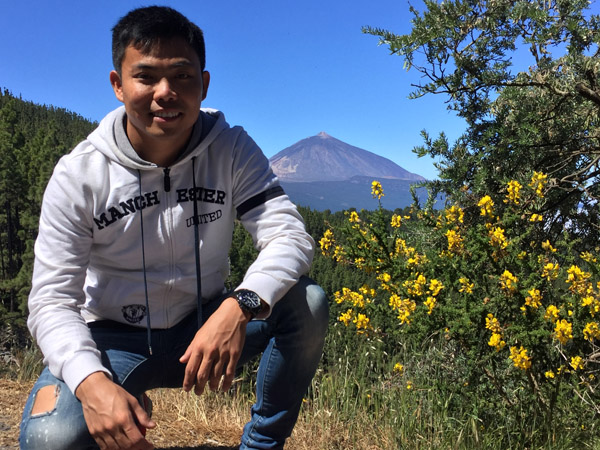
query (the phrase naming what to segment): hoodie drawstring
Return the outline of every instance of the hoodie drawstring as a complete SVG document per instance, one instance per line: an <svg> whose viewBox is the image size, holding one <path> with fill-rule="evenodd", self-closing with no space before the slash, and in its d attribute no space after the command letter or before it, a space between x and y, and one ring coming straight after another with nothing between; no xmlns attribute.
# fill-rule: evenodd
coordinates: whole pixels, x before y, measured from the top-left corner
<svg viewBox="0 0 600 450"><path fill-rule="evenodd" d="M192 177L194 193L193 210L194 217L193 220L194 226L195 248L196 277L197 285L197 311L198 329L202 326L203 322L202 309L202 297L201 274L200 254L199 225L198 207L197 203L198 197L195 174L195 165L196 159L195 155L192 159L192 171L193 169Z"/></svg>
<svg viewBox="0 0 600 450"><path fill-rule="evenodd" d="M151 324L149 302L147 279L146 269L145 252L144 230L143 219L143 214L142 209L139 210L140 216L141 239L143 274L145 295L146 311L147 340L150 355L152 355L151 334ZM139 195L142 196L141 173L138 169L138 177Z"/></svg>

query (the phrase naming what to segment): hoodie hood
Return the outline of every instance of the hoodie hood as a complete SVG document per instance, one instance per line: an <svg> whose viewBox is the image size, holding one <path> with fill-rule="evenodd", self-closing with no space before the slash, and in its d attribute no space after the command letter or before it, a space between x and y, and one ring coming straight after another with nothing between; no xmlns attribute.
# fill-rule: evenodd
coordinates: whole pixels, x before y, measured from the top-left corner
<svg viewBox="0 0 600 450"><path fill-rule="evenodd" d="M126 115L125 107L121 106L104 117L97 128L88 136L88 141L103 154L110 159L132 169L139 170L147 170L157 168L156 164L143 160L134 149L128 139L125 131ZM173 165L179 164L189 160L195 154L201 152L213 142L220 133L229 127L223 113L214 109L202 108L193 129L191 137L185 149Z"/></svg>

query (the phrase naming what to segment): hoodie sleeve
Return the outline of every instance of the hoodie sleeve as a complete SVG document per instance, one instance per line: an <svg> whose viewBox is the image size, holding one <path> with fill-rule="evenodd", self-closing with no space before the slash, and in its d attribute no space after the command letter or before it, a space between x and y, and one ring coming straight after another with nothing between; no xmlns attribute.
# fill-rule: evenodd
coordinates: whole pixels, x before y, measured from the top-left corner
<svg viewBox="0 0 600 450"><path fill-rule="evenodd" d="M258 257L248 269L242 282L238 288L249 289L255 292L272 308L310 267L314 253L314 239L306 232L303 220L296 207L284 192L272 171L268 160L252 139L242 132L237 143L238 150L234 162L234 202L242 224L251 235L255 246L259 253ZM270 314L270 310L263 313L262 319Z"/></svg>
<svg viewBox="0 0 600 450"><path fill-rule="evenodd" d="M74 393L80 382L93 372L104 371L110 376L110 372L101 363L100 355L79 309L85 300L83 288L92 242L92 229L87 208L85 183L80 178L83 172L69 168L65 162L69 160L69 156L62 159L56 167L44 194L38 234L35 246L35 258L31 292L29 298L29 310L28 325L44 356L44 362L54 376L63 380Z"/></svg>

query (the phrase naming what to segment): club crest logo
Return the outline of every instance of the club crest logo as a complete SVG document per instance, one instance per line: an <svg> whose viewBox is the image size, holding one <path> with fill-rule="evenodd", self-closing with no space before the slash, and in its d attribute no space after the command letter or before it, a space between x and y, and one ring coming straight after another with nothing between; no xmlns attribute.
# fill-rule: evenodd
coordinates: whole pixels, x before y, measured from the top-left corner
<svg viewBox="0 0 600 450"><path fill-rule="evenodd" d="M123 317L130 323L135 324L139 323L146 315L146 305L135 304L133 305L128 305L123 307L122 310Z"/></svg>

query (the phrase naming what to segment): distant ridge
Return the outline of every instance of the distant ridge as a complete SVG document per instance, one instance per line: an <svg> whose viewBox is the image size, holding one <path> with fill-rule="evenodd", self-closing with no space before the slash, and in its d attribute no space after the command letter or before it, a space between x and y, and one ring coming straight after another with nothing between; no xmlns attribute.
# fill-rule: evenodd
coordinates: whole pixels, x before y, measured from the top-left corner
<svg viewBox="0 0 600 450"><path fill-rule="evenodd" d="M348 180L355 176L372 177L379 179L389 179L406 180L416 182L426 180L422 176L409 172L390 160L363 149L350 145L331 136L322 131L317 135L304 139L281 151L269 159L276 175L284 182L305 182L339 181Z"/></svg>

